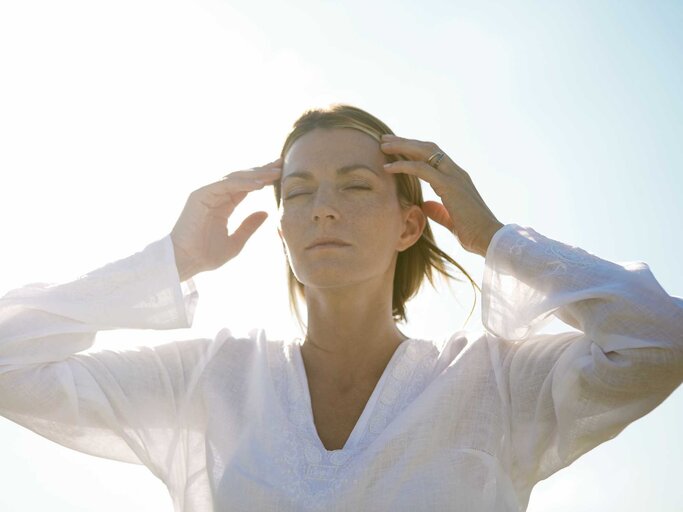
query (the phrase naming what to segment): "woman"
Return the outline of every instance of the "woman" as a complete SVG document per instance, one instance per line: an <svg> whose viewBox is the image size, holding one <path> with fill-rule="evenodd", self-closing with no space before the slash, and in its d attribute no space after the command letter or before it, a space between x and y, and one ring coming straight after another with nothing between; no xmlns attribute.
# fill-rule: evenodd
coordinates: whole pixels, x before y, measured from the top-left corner
<svg viewBox="0 0 683 512"><path fill-rule="evenodd" d="M524 511L534 485L609 438L659 405L683 380L683 300L665 293L645 263L616 264L546 237L529 228L499 222L477 192L469 175L432 143L394 136L386 125L368 113L346 104L304 113L285 142L280 159L258 168L236 172L193 192L171 233L130 257L106 265L73 282L58 285L34 284L8 292L0 301L0 414L58 443L94 455L145 465L167 484L177 511L245 510L408 510ZM168 329L191 326L198 295L192 276L219 267L236 256L265 218L265 212L252 213L231 236L225 222L249 192L273 184L279 209L279 232L288 261L291 305L298 318L297 299L304 299L308 311L303 343L268 340L263 329L239 339L223 328L214 339L197 339L134 350L77 353L92 346L97 330L123 328ZM405 318L405 304L433 270L447 274L444 261L460 266L435 246L426 218L448 227L466 250L485 257L481 331L454 333L442 348L427 340L407 338L395 324ZM553 314L577 329L560 334L539 333ZM430 185L442 201L422 202L420 179Z"/></svg>

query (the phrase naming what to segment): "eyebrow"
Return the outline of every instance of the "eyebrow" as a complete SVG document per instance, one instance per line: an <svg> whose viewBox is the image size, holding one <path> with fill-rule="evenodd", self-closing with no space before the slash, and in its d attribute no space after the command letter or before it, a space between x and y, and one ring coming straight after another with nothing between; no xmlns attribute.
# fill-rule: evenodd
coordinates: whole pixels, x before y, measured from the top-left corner
<svg viewBox="0 0 683 512"><path fill-rule="evenodd" d="M373 173L379 178L380 176L376 170L364 164L357 163L353 164L350 164L337 169L336 174L339 176L345 175L356 170L363 169L369 170ZM306 171L298 171L285 175L282 180L282 183L289 178L298 177L304 179L312 179L314 175L310 172Z"/></svg>

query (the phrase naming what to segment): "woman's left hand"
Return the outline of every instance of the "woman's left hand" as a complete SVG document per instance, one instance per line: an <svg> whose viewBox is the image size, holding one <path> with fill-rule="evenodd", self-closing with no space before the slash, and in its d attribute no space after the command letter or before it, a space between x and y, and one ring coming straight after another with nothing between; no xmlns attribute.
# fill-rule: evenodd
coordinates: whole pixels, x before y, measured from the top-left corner
<svg viewBox="0 0 683 512"><path fill-rule="evenodd" d="M411 174L429 183L434 191L440 198L443 204L433 201L425 201L422 207L425 214L454 233L465 250L485 257L491 238L503 226L487 206L475 187L468 173L460 167L447 155L443 157L436 168L427 163L428 159L438 152L443 152L435 143L404 138L393 135L382 135L381 150L388 155L401 155L411 160L401 160L388 164L385 168L387 172Z"/></svg>

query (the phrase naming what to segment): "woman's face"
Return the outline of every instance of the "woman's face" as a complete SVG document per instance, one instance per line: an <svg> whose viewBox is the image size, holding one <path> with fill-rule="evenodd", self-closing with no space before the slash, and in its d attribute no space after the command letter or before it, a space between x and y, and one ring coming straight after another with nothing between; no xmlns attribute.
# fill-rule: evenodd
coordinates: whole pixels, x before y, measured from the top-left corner
<svg viewBox="0 0 683 512"><path fill-rule="evenodd" d="M382 166L387 160L377 141L361 131L345 128L318 128L302 136L294 142L285 156L282 175L279 231L294 274L306 287L334 287L343 286L382 276L393 278L394 262L398 252L407 248L420 238L422 227L406 225L406 219L415 207L422 216L421 210L417 205L402 211L397 197L395 176L384 171ZM320 237L338 238L349 245L339 247L306 248ZM416 218L413 210L411 218Z"/></svg>

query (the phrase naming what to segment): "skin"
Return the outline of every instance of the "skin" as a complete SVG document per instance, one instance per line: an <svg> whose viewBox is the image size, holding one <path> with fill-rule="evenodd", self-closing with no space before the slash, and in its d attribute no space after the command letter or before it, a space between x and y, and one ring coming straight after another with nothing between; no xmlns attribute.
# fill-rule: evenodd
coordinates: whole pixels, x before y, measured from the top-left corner
<svg viewBox="0 0 683 512"><path fill-rule="evenodd" d="M381 150L387 154L400 154L409 159L386 164L385 171L392 173L401 172L414 175L428 183L442 202L426 201L423 205L423 211L433 220L447 228L454 235L465 250L485 257L493 235L504 226L488 207L476 188L469 174L459 166L446 154L436 168L427 163L432 155L443 151L433 142L410 139L388 134L382 136Z"/></svg>
<svg viewBox="0 0 683 512"><path fill-rule="evenodd" d="M399 344L407 338L396 326L391 315L391 301L393 274L398 253L413 245L421 235L428 217L454 233L464 250L485 256L492 237L503 226L484 202L468 174L446 155L436 168L426 162L440 149L435 143L389 135L383 135L381 145L365 133L350 129L317 129L296 140L285 157L256 168L233 172L218 181L197 189L191 194L171 234L178 272L182 282L203 271L216 269L239 254L248 239L266 219L267 212L254 212L230 235L226 224L235 207L251 192L283 179L283 199L278 230L296 277L305 285L308 310L308 332L302 350L313 402L327 404L326 398L350 397L336 402L348 405L348 417L354 420ZM394 172L412 174L430 185L441 201L425 201L421 208L415 204L404 210L399 207ZM307 251L306 247L321 235L340 238L351 245L342 248ZM351 163L366 165L377 172L360 170L340 177L335 170ZM308 170L313 174L308 181L286 177L299 170ZM341 443L348 431L331 432L331 444ZM399 154L408 159L385 166L386 156Z"/></svg>
<svg viewBox="0 0 683 512"><path fill-rule="evenodd" d="M398 253L412 246L420 237L427 221L426 216L418 205L402 210L396 194L395 177L382 168L387 159L375 139L356 129L314 129L297 140L285 156L282 171L282 199L278 230L294 273L305 286L308 315L308 332L301 350L309 379L319 387L343 394L359 387L367 389L373 387L398 345L407 338L396 326L391 315L393 278ZM339 238L351 245L345 247L319 250L305 248L317 238L323 236ZM347 164L364 164L376 172L360 169L339 177L335 171ZM288 175L305 169L314 176L308 180Z"/></svg>

